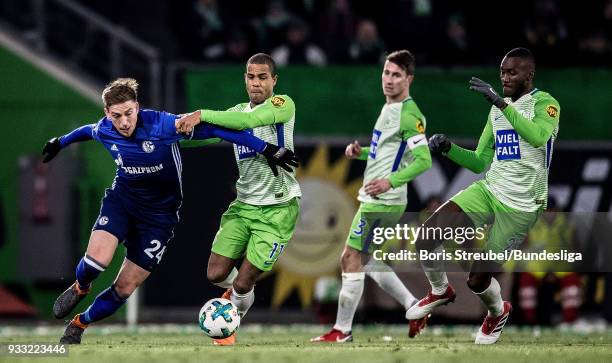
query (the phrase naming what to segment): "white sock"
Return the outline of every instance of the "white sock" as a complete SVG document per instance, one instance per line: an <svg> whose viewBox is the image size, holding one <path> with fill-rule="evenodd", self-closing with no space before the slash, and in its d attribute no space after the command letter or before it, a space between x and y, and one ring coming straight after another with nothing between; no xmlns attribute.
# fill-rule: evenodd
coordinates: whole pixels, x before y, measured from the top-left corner
<svg viewBox="0 0 612 363"><path fill-rule="evenodd" d="M352 328L352 324L355 312L363 292L364 286L365 272L358 272L356 273L342 273L342 286L339 295L338 307L336 323L333 328L341 331L344 333L350 332Z"/></svg>
<svg viewBox="0 0 612 363"><path fill-rule="evenodd" d="M239 294L232 288L231 301L236 305L239 314L242 319L254 302L254 288L248 292L244 294Z"/></svg>
<svg viewBox="0 0 612 363"><path fill-rule="evenodd" d="M234 267L228 275L225 280L222 281L217 283L212 283L215 285L226 289L232 287L234 281L238 274L238 270Z"/></svg>
<svg viewBox="0 0 612 363"><path fill-rule="evenodd" d="M425 274L430 283L433 295L441 295L445 292L448 285L448 279L445 271L443 271L443 262L441 258L441 254L445 252L443 248L440 244L433 252L438 253L440 258L433 260L422 261L422 266Z"/></svg>
<svg viewBox="0 0 612 363"><path fill-rule="evenodd" d="M402 304L407 311L417 300L401 281L395 272L391 267L384 263L371 258L369 262L364 267L365 274L373 279L383 290L401 304Z"/></svg>
<svg viewBox="0 0 612 363"><path fill-rule="evenodd" d="M489 315L494 316L499 316L503 311L503 302L501 294L501 288L498 282L495 278L491 278L491 282L488 288L483 291L479 293L475 293L483 302L489 311Z"/></svg>

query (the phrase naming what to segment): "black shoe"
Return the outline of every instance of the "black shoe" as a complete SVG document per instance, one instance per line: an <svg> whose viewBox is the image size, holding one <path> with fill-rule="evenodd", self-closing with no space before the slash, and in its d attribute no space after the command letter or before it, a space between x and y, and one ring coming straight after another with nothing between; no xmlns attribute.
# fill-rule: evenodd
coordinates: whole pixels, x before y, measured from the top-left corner
<svg viewBox="0 0 612 363"><path fill-rule="evenodd" d="M71 321L65 330L64 335L60 339L60 344L80 344L82 335L85 329L75 324L75 322Z"/></svg>
<svg viewBox="0 0 612 363"><path fill-rule="evenodd" d="M82 300L86 297L90 290L83 291L78 289L77 282L75 282L57 298L53 306L53 314L57 319L61 319L69 315L78 304Z"/></svg>

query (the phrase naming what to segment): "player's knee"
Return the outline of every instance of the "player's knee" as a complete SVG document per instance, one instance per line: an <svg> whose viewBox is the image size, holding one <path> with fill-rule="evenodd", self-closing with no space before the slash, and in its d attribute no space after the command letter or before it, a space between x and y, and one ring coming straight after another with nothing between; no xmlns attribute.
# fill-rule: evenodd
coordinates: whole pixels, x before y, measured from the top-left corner
<svg viewBox="0 0 612 363"><path fill-rule="evenodd" d="M343 272L349 263L351 259L350 254L345 250L342 254L340 258L340 262Z"/></svg>
<svg viewBox="0 0 612 363"><path fill-rule="evenodd" d="M343 272L357 272L361 266L361 257L359 252L351 248L346 247L341 257L341 267Z"/></svg>
<svg viewBox="0 0 612 363"><path fill-rule="evenodd" d="M212 283L219 283L223 281L224 281L228 274L224 271L221 269L217 269L208 267L207 272L207 279Z"/></svg>
<svg viewBox="0 0 612 363"><path fill-rule="evenodd" d="M242 278L242 279L238 278L234 281L233 286L233 288L236 293L241 294L245 294L252 290L254 286L254 282L249 279Z"/></svg>
<svg viewBox="0 0 612 363"><path fill-rule="evenodd" d="M122 298L126 299L132 295L132 294L136 289L139 285L138 283L130 281L122 281L120 280L115 282L114 287L116 293Z"/></svg>
<svg viewBox="0 0 612 363"><path fill-rule="evenodd" d="M468 286L472 291L476 293L480 293L487 289L491 282L491 276L487 274L471 274L466 282Z"/></svg>

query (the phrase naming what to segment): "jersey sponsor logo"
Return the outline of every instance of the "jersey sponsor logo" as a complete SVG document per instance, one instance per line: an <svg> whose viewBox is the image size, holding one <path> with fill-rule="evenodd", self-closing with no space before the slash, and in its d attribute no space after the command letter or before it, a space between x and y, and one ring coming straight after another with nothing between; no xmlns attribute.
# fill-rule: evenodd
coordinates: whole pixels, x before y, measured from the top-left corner
<svg viewBox="0 0 612 363"><path fill-rule="evenodd" d="M142 150L146 153L151 153L154 151L155 147L155 145L150 141L143 141L142 144Z"/></svg>
<svg viewBox="0 0 612 363"><path fill-rule="evenodd" d="M161 164L150 166L145 166L129 167L121 166L122 170L126 173L132 175L145 174L149 174L158 172L162 170L163 170L163 163L159 163Z"/></svg>
<svg viewBox="0 0 612 363"><path fill-rule="evenodd" d="M417 120L416 124L416 128L419 133L423 134L425 131L425 127L422 121L421 120Z"/></svg>
<svg viewBox="0 0 612 363"><path fill-rule="evenodd" d="M382 132L378 130L374 129L370 146L370 150L369 155L372 159L376 158L377 149L378 145Z"/></svg>
<svg viewBox="0 0 612 363"><path fill-rule="evenodd" d="M235 144L238 154L238 159L241 160L253 157L257 156L256 155L256 151L251 148L241 145ZM253 130L251 129L247 129L243 130L245 131L251 135L253 135Z"/></svg>
<svg viewBox="0 0 612 363"><path fill-rule="evenodd" d="M285 100L285 99L279 96L273 96L271 100L272 105L276 107L282 107L286 101Z"/></svg>
<svg viewBox="0 0 612 363"><path fill-rule="evenodd" d="M515 130L511 129L507 129L503 130L497 130L495 140L495 149L497 160L502 160L521 159L519 137Z"/></svg>
<svg viewBox="0 0 612 363"><path fill-rule="evenodd" d="M556 118L558 114L558 109L553 105L549 105L546 107L546 111L549 116L553 118Z"/></svg>
<svg viewBox="0 0 612 363"><path fill-rule="evenodd" d="M106 216L101 216L98 221L98 223L100 226L104 226L104 225L108 224L109 220L110 219Z"/></svg>

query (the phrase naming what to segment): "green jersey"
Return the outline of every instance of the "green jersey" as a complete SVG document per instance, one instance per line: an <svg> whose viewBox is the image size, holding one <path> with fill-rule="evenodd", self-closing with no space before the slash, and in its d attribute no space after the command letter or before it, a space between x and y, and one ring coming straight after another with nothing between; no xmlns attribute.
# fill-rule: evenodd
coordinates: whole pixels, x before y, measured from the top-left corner
<svg viewBox="0 0 612 363"><path fill-rule="evenodd" d="M490 162L490 167L485 178L486 188L503 204L520 211L532 212L545 208L548 194L548 172L552 157L553 144L558 134L560 110L559 103L548 93L536 89L524 95L514 102L509 98L504 99L508 105L503 111L493 106L475 152L463 149L453 144L448 154L449 158L476 172L482 172Z"/></svg>
<svg viewBox="0 0 612 363"><path fill-rule="evenodd" d="M285 95L275 95L264 102L252 108L249 103L241 103L225 111L201 110L201 120L206 122L233 129L244 130L265 141L294 150L293 135L295 120L295 106L293 100ZM278 166L279 175L275 178L265 158L250 148L234 144L234 152L239 172L239 178L236 184L237 198L240 202L258 206L279 204L287 202L296 197L301 197L301 191L294 173L288 172Z"/></svg>
<svg viewBox="0 0 612 363"><path fill-rule="evenodd" d="M425 134L426 120L413 99L409 97L403 101L384 105L377 120L373 131L371 143L369 147L362 148L360 159L367 159L363 185L359 192L358 201L366 203L396 205L407 203L407 190L404 185L431 166L431 159ZM364 188L367 183L376 179L389 179L392 186L390 190L375 197L366 194Z"/></svg>

